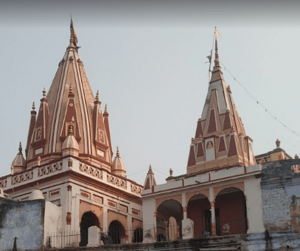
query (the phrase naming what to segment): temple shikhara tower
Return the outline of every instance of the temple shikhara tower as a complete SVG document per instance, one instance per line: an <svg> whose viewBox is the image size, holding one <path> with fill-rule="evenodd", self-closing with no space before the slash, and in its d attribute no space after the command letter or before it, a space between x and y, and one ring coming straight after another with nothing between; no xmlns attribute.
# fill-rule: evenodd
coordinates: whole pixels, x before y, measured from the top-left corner
<svg viewBox="0 0 300 251"><path fill-rule="evenodd" d="M219 61L218 48L217 40L215 40L215 64L212 73L208 91L201 117L198 121L195 136L192 141L189 154L187 170L188 174L200 171L219 168L235 166L248 166L256 163L254 155L252 151L252 139L246 135L243 123L238 114L234 101L230 87L225 82Z"/></svg>
<svg viewBox="0 0 300 251"><path fill-rule="evenodd" d="M50 211L52 222L46 225L45 220L44 238L46 243L52 236L59 232L71 231L75 234L70 244L78 242L82 245L88 245L88 228L95 225L111 236L113 243L130 242L134 239L135 230L142 228L141 201L142 186L126 178L126 168L118 148L115 158L113 158L113 150L109 125L109 115L107 106L103 107L99 98L99 92L94 95L78 52L78 38L71 20L70 33L70 40L64 56L59 63L55 76L48 92L44 89L41 94L40 104L33 104L30 114L30 121L26 146L23 152L20 142L19 151L11 166L11 174L0 178L0 186L5 194L12 199L22 201L30 199L45 199L53 204ZM53 246L55 246L55 239L53 236Z"/></svg>

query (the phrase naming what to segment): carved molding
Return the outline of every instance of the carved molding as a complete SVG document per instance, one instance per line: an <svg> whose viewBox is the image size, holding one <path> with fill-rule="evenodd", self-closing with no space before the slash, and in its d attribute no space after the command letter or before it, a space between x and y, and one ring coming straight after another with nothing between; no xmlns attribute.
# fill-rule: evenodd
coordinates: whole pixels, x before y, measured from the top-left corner
<svg viewBox="0 0 300 251"><path fill-rule="evenodd" d="M103 178L103 176L102 171L97 169L81 163L80 164L79 170L82 172L94 177L102 180Z"/></svg>
<svg viewBox="0 0 300 251"><path fill-rule="evenodd" d="M126 181L122 179L109 174L107 174L107 179L108 183L110 183L116 186L120 187L124 189L127 189L127 183Z"/></svg>
<svg viewBox="0 0 300 251"><path fill-rule="evenodd" d="M11 177L11 184L13 185L19 183L21 183L25 181L33 179L33 171L30 171L25 173L19 174L18 174L14 176Z"/></svg>
<svg viewBox="0 0 300 251"><path fill-rule="evenodd" d="M52 164L48 166L44 166L39 168L38 171L38 176L40 177L46 175L62 170L62 162L60 162L58 163Z"/></svg>
<svg viewBox="0 0 300 251"><path fill-rule="evenodd" d="M7 180L5 179L6 180L1 180L0 183L0 187L3 188L7 186Z"/></svg>
<svg viewBox="0 0 300 251"><path fill-rule="evenodd" d="M136 185L132 184L131 185L131 192L135 193L139 195L143 194L142 193L142 188Z"/></svg>

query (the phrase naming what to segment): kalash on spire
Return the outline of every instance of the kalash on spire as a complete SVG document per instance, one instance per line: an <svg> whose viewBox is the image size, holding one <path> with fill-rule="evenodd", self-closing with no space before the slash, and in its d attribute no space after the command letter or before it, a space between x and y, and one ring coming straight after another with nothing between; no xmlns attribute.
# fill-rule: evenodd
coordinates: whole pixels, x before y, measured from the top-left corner
<svg viewBox="0 0 300 251"><path fill-rule="evenodd" d="M112 166L112 154L113 156L107 110L103 115L101 108L101 103L98 96L94 98L88 79L87 79L83 64L78 55L78 40L73 23L71 19L70 30L70 42L63 58L60 62L56 73L48 93L44 90L40 105L38 110L38 116L34 110L32 111L26 148L26 155L27 169L34 167L39 162L44 164L58 160L64 155L63 150L64 142L69 135L70 127L72 127L72 136L75 141L73 145L79 148L72 152L76 154L79 159L94 165L102 167L110 171Z"/></svg>
<svg viewBox="0 0 300 251"><path fill-rule="evenodd" d="M246 135L243 123L238 114L234 101L230 87L225 82L221 68L218 50L217 38L215 36L215 56L214 65L209 84L209 87L201 117L197 123L195 138L192 138L188 160L187 169L188 174L210 169L228 168L234 166L248 166L256 163L252 149L252 139Z"/></svg>

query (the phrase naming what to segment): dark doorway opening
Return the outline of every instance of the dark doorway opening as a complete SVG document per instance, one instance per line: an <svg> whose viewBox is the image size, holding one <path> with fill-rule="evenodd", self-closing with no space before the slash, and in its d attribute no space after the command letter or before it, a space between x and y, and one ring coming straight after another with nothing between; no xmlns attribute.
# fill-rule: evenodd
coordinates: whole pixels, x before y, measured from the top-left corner
<svg viewBox="0 0 300 251"><path fill-rule="evenodd" d="M110 236L112 240L112 244L119 244L121 243L121 239L125 237L125 232L124 228L120 222L116 220L115 220L111 222L109 228L109 236Z"/></svg>
<svg viewBox="0 0 300 251"><path fill-rule="evenodd" d="M232 188L227 188L223 190L217 195L216 200L216 209L215 213L217 226L216 225L216 229L217 235L224 235L243 234L247 232L247 213L245 197L243 191L236 188L230 187Z"/></svg>
<svg viewBox="0 0 300 251"><path fill-rule="evenodd" d="M136 243L143 242L143 230L142 228L138 228L134 230L134 231L133 241L131 242Z"/></svg>
<svg viewBox="0 0 300 251"><path fill-rule="evenodd" d="M210 209L206 209L205 211L204 209L204 217L205 227L205 231L210 233L211 235L211 211Z"/></svg>
<svg viewBox="0 0 300 251"><path fill-rule="evenodd" d="M88 228L92 226L96 226L100 228L100 225L98 217L92 212L90 211L85 213L84 213L81 219L80 230L81 241L80 242L80 246L86 246L88 243Z"/></svg>

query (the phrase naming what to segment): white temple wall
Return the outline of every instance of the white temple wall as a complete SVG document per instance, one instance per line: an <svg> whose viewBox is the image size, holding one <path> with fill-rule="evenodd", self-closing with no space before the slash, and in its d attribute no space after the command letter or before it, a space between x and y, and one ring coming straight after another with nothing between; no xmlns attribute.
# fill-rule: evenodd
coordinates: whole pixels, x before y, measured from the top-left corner
<svg viewBox="0 0 300 251"><path fill-rule="evenodd" d="M254 176L250 176L252 177L249 177L244 180L245 192L244 192L246 199L247 214L248 222L248 229L247 233L263 232L265 230L263 224L262 203L262 193L260 183L261 179L259 178L255 178Z"/></svg>
<svg viewBox="0 0 300 251"><path fill-rule="evenodd" d="M144 198L143 201L142 209L143 213L143 224L144 236L146 232L152 235L152 238L154 238L155 231L156 225L156 218L154 215L154 214L156 211L156 206L155 199L152 197L148 198ZM145 235L144 237L144 242L145 240ZM149 240L150 242L150 237Z"/></svg>
<svg viewBox="0 0 300 251"><path fill-rule="evenodd" d="M65 224L63 223L65 223L62 218L62 207L54 204L48 201L47 200L45 206L44 225L44 245L47 245L47 240L48 242L49 235L54 235L62 231Z"/></svg>

